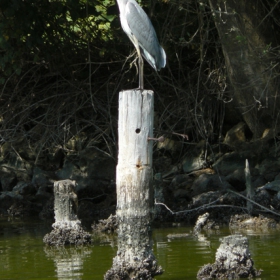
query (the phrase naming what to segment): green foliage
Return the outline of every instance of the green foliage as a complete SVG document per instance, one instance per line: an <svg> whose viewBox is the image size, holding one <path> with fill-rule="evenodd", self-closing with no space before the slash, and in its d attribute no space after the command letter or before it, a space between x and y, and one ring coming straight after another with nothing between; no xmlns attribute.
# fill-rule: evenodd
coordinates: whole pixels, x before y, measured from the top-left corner
<svg viewBox="0 0 280 280"><path fill-rule="evenodd" d="M56 67L61 64L65 64L69 56L73 59L73 56L78 55L79 51L87 47L87 43L95 40L102 41L112 40L113 36L110 30L110 25L115 16L107 14L107 9L115 4L113 0L102 1L100 0L91 1L83 0L53 0L47 1L39 0L1 0L0 5L0 69L2 76L0 83L6 80L2 77L8 77L12 74L20 75L23 68L27 63L39 63L43 61Z"/></svg>

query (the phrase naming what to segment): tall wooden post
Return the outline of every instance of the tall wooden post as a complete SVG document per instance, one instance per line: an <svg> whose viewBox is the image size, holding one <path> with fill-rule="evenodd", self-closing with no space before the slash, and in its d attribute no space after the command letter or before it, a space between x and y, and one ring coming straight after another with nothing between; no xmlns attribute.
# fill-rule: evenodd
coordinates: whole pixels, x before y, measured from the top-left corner
<svg viewBox="0 0 280 280"><path fill-rule="evenodd" d="M151 228L153 205L152 172L152 149L153 143L148 138L153 138L154 96L152 91L129 90L120 92L119 97L119 150L117 172L117 205L118 233L118 250L117 255L114 259L112 268L105 274L105 279L151 279L156 275L162 273L161 267L158 266L152 251Z"/></svg>

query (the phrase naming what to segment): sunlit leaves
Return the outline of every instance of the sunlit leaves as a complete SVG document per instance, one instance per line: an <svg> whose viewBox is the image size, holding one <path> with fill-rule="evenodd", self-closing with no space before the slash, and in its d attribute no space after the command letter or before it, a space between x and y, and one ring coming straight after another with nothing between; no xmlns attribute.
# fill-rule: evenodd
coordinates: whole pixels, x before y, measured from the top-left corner
<svg viewBox="0 0 280 280"><path fill-rule="evenodd" d="M108 41L113 39L111 28L111 23L116 15L111 15L107 12L109 8L116 5L114 0L95 0L91 1L85 0L51 0L47 1L39 0L0 0L0 7L1 12L0 21L0 71L4 76L8 76L14 73L19 75L27 62L40 63L40 61L52 61L58 54L62 64L65 58L69 57L68 53L77 54L82 50L87 47L88 42Z"/></svg>

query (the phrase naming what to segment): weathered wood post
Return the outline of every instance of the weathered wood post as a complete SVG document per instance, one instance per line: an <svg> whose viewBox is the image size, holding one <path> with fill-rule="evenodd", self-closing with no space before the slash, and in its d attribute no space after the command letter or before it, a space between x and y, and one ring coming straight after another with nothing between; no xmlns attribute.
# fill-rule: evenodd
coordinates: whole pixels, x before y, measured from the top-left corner
<svg viewBox="0 0 280 280"><path fill-rule="evenodd" d="M80 227L81 222L79 220L77 216L78 198L75 191L76 183L75 181L67 180L58 181L54 182L54 204L55 222L52 227Z"/></svg>
<svg viewBox="0 0 280 280"><path fill-rule="evenodd" d="M79 245L91 243L91 237L89 233L85 232L82 228L81 223L77 216L78 206L78 198L75 191L76 184L75 181L67 180L63 180L54 182L54 201L55 223L52 225L53 229L51 233L45 235L43 240L46 244L51 245L66 245L70 244Z"/></svg>
<svg viewBox="0 0 280 280"><path fill-rule="evenodd" d="M119 143L119 148L117 172L117 209L116 213L118 221L118 250L117 255L114 259L112 268L106 274L104 279L152 279L154 276L162 273L162 269L158 266L152 251L151 228L153 205L152 172L152 150L153 142L148 139L153 137L154 95L152 91L130 90L120 92L119 97L119 123L118 127Z"/></svg>

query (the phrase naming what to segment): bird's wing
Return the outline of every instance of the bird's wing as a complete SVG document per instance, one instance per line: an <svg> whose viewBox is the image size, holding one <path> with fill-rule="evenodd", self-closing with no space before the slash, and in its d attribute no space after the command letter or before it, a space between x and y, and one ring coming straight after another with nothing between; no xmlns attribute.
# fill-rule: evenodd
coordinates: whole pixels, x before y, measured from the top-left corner
<svg viewBox="0 0 280 280"><path fill-rule="evenodd" d="M161 60L162 50L163 50L159 44L156 33L150 20L142 8L138 5L136 1L130 0L127 4L125 10L125 14L126 20L132 34L137 40L142 50L142 52L147 61L156 69L160 68L165 66L158 67L160 63L157 61Z"/></svg>

